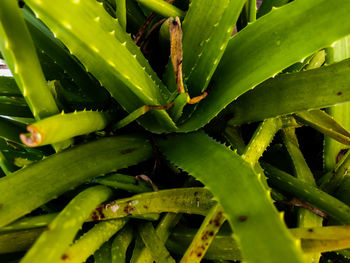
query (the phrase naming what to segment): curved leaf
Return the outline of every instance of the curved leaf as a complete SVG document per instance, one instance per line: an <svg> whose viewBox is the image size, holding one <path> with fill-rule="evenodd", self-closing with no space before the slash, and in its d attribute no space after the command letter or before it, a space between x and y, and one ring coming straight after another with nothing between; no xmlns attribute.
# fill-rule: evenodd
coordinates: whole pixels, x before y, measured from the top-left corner
<svg viewBox="0 0 350 263"><path fill-rule="evenodd" d="M347 18L347 12L350 7L350 2L345 2L341 0L335 0L331 2L327 0L311 0L307 1L294 1L282 7L276 9L246 27L232 38L213 77L213 87L206 99L200 102L197 109L189 120L180 127L180 131L186 132L200 128L213 118L230 103L244 93L285 68L303 59L318 50L349 34L350 30L350 22Z"/></svg>
<svg viewBox="0 0 350 263"><path fill-rule="evenodd" d="M152 148L148 140L141 136L128 136L110 137L76 147L72 149L51 156L41 161L28 166L6 177L0 178L0 192L3 193L0 197L0 226L4 226L29 212L52 199L98 175L103 174L133 165L145 160L152 155Z"/></svg>
<svg viewBox="0 0 350 263"><path fill-rule="evenodd" d="M38 1L30 0L25 2L33 9L37 16L45 22L53 32L83 64L89 72L91 72L121 105L129 112L145 105L162 105L166 104L162 94L157 83L147 71L147 67L140 64L137 53L131 53L129 47L129 41L119 41L125 39L125 35L115 35L120 32L113 28L111 30L109 25L117 25L112 18L107 16L106 11L97 2L92 0L86 1L75 1L63 0L52 6L48 0ZM155 132L162 132L176 129L175 125L164 109L150 113L141 120L145 127ZM121 29L119 23L117 26ZM85 30L89 27L89 31Z"/></svg>
<svg viewBox="0 0 350 263"><path fill-rule="evenodd" d="M159 139L157 140L161 150L167 158L202 182L213 192L214 196L220 203L224 210L225 215L234 231L242 250L243 256L246 262L303 262L301 251L287 230L257 174L254 171L252 167L237 154L224 146L212 140L202 132L195 133L169 136L165 139ZM252 246L253 243L257 245Z"/></svg>
<svg viewBox="0 0 350 263"><path fill-rule="evenodd" d="M287 74L283 74L266 81L254 89L241 96L226 109L224 113L233 115L233 117L229 122L232 126L261 120L268 118L297 112L305 110L318 109L345 102L350 100L350 88L348 84L350 80L350 59L326 67L295 73Z"/></svg>
<svg viewBox="0 0 350 263"><path fill-rule="evenodd" d="M69 246L72 243L75 236L89 214L96 206L105 201L112 195L112 191L108 188L103 186L94 186L96 187L89 188L80 193L69 202L69 203L49 225L48 230L43 232L41 236L37 239L35 243L26 254L21 261L22 263L35 262L40 262L43 258L47 263L51 262L53 263L58 261L64 252Z"/></svg>

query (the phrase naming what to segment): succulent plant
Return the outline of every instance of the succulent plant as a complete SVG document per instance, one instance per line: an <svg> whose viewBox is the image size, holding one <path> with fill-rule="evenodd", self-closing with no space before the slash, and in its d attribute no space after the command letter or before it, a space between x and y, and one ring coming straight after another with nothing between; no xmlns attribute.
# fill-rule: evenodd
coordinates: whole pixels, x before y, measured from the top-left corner
<svg viewBox="0 0 350 263"><path fill-rule="evenodd" d="M14 77L0 77L0 262L192 262L220 262L237 261L267 263L292 262L324 262L337 259L346 262L349 252L350 201L348 183L350 133L349 129L350 73L349 47L350 21L348 17L350 2L338 0L263 0L257 11L257 0L62 0L54 2L46 0L2 0L0 11L0 51ZM323 156L312 156L323 148ZM311 144L304 148L307 135Z"/></svg>

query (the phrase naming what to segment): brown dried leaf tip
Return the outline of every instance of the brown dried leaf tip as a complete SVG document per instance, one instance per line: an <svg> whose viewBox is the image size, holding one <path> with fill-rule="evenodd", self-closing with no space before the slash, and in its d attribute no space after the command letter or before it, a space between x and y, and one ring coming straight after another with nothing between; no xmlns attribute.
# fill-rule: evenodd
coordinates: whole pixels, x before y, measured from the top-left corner
<svg viewBox="0 0 350 263"><path fill-rule="evenodd" d="M36 147L40 145L42 143L43 139L41 133L34 127L30 125L28 126L27 127L27 131L30 133L20 134L20 138L24 145L31 147Z"/></svg>

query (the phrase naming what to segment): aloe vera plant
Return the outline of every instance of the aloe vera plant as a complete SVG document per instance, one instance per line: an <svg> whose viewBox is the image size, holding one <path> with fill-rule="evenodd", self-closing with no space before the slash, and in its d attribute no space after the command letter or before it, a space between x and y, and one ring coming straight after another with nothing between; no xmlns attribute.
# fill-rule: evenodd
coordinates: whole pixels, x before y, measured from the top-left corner
<svg viewBox="0 0 350 263"><path fill-rule="evenodd" d="M260 8L255 0L62 0L54 2L47 0L3 0L0 9L0 51L14 77L0 77L0 262L192 262L221 262L234 261L267 263L284 262L298 263L325 262L336 259L346 263L350 239L346 232L350 223L349 166L350 125L348 119L350 71L348 36L350 32L350 22L347 17L350 2L338 0L263 0ZM324 144L323 161L321 152Z"/></svg>

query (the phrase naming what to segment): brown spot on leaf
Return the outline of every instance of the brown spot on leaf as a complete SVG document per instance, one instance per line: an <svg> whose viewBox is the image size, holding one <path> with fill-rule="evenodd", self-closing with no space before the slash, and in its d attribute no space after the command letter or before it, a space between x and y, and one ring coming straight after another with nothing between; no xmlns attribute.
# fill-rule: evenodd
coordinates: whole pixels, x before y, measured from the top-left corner
<svg viewBox="0 0 350 263"><path fill-rule="evenodd" d="M202 252L200 252L196 255L199 257L203 256L202 255Z"/></svg>
<svg viewBox="0 0 350 263"><path fill-rule="evenodd" d="M218 212L214 220L215 226L219 227L221 225L221 221L220 223L222 216L222 212L220 212L222 211Z"/></svg>
<svg viewBox="0 0 350 263"><path fill-rule="evenodd" d="M207 234L209 234L209 236L214 236L214 231L211 231Z"/></svg>
<svg viewBox="0 0 350 263"><path fill-rule="evenodd" d="M201 236L202 241L204 241L208 239L208 233L209 235L208 231L207 231L203 233L202 238Z"/></svg>
<svg viewBox="0 0 350 263"><path fill-rule="evenodd" d="M315 231L311 228L309 228L308 231L309 232L311 233Z"/></svg>
<svg viewBox="0 0 350 263"><path fill-rule="evenodd" d="M340 91L338 92L337 93L338 96L342 95L342 92Z"/></svg>
<svg viewBox="0 0 350 263"><path fill-rule="evenodd" d="M124 207L123 211L129 215L132 214L132 213L135 209L135 207L131 205L131 202L128 202L126 206Z"/></svg>
<svg viewBox="0 0 350 263"><path fill-rule="evenodd" d="M237 219L241 222L243 222L247 220L247 216L241 216Z"/></svg>
<svg viewBox="0 0 350 263"><path fill-rule="evenodd" d="M127 149L120 151L121 154L127 154L132 152L136 150L136 148L131 148Z"/></svg>
<svg viewBox="0 0 350 263"><path fill-rule="evenodd" d="M146 205L144 205L144 208L146 209L150 208Z"/></svg>
<svg viewBox="0 0 350 263"><path fill-rule="evenodd" d="M96 210L99 216L99 218L104 219L105 218L105 214L103 212L103 208L104 207L100 206L96 208Z"/></svg>
<svg viewBox="0 0 350 263"><path fill-rule="evenodd" d="M63 254L61 257L62 260L68 260L69 258L70 257L66 254Z"/></svg>
<svg viewBox="0 0 350 263"><path fill-rule="evenodd" d="M95 221L99 220L99 216L97 215L96 211L93 211L92 216L92 220Z"/></svg>

